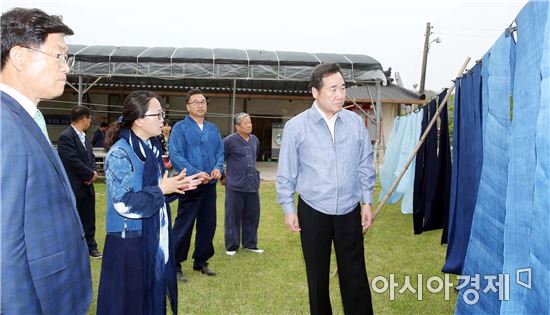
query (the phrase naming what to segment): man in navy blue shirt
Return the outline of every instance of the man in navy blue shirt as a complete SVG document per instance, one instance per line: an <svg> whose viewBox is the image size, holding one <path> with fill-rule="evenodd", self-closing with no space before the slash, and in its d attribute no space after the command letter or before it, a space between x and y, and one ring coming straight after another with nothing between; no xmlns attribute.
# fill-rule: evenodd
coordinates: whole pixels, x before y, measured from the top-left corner
<svg viewBox="0 0 550 315"><path fill-rule="evenodd" d="M257 233L260 216L259 183L259 173L256 168L256 159L259 153L259 142L257 137L252 134L252 124L250 116L245 112L235 115L234 120L236 132L228 136L223 140L224 146L224 154L227 165L225 181L226 190L225 199L225 240L226 254L231 256L235 254L241 243L240 235L242 231L242 243L245 250L261 254L264 250L257 248Z"/></svg>
<svg viewBox="0 0 550 315"><path fill-rule="evenodd" d="M217 275L208 266L208 261L214 254L213 239L216 227L216 182L222 177L224 153L222 140L218 128L213 124L205 120L207 109L207 101L201 90L195 89L189 92L186 101L186 107L189 113L183 120L175 124L169 139L170 161L178 173L185 169L188 175L197 174L202 183L196 190L187 192L179 198L178 210L173 229L175 255L178 271L178 278L183 282L188 281L181 270L181 263L187 259L193 227L196 221L196 233L193 269L209 276Z"/></svg>

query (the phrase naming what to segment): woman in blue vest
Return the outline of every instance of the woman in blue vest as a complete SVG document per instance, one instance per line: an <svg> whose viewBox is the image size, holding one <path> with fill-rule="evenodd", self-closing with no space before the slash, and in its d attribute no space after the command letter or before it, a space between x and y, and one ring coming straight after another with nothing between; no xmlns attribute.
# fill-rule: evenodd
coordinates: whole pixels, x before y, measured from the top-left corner
<svg viewBox="0 0 550 315"><path fill-rule="evenodd" d="M105 147L108 152L105 165L107 192L106 237L98 295L97 314L166 314L166 294L170 298L172 312L177 314L177 296L176 273L171 242L171 235L169 203L165 199L165 195L174 194L182 194L187 190L195 189L200 182L192 176L186 177L184 172L174 177L168 177L163 165L162 156L163 150L158 138L162 130L165 114L156 95L148 91L134 91L123 102L123 116L108 129L105 140Z"/></svg>

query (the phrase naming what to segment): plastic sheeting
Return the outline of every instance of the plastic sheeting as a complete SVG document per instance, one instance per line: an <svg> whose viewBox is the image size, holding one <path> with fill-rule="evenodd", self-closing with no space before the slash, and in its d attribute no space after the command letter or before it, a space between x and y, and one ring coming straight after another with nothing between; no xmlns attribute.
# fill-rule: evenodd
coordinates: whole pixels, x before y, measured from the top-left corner
<svg viewBox="0 0 550 315"><path fill-rule="evenodd" d="M470 234L473 214L475 207L483 158L482 127L481 73L482 64L477 64L466 75L456 80L453 143L453 161L451 175L451 185L448 232L448 244L445 264L442 271L448 273L461 274Z"/></svg>
<svg viewBox="0 0 550 315"><path fill-rule="evenodd" d="M379 80L385 85L387 81L380 63L368 55L347 54L316 53L243 49L178 47L102 46L69 45L68 55L75 57L75 65L71 70L70 74L74 75L95 76L121 76L150 77L180 79L184 78L203 79L243 79L308 81L314 67L321 62L332 62L340 64L345 81L362 82Z"/></svg>
<svg viewBox="0 0 550 315"><path fill-rule="evenodd" d="M391 186L402 170L410 155L419 140L423 115L423 109L403 117L398 117L394 122L389 143L384 156L384 163L380 169L380 180L382 188L380 194L379 200L381 200L389 190ZM415 167L415 158L401 179L397 187L388 200L389 203L394 204L402 197L401 212L405 214L410 214L413 210L414 173Z"/></svg>

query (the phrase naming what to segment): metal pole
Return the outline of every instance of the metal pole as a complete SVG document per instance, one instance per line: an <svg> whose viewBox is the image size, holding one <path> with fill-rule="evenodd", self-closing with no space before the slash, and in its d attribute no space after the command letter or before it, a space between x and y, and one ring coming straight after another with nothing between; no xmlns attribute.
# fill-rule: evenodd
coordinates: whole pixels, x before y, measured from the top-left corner
<svg viewBox="0 0 550 315"><path fill-rule="evenodd" d="M426 26L425 40L424 45L423 57L422 62L421 75L419 91L419 95L424 93L425 83L426 70L427 64L427 60L429 48L429 40L431 32L431 27L432 29L430 22L428 22Z"/></svg>
<svg viewBox="0 0 550 315"><path fill-rule="evenodd" d="M439 107L434 116L431 120L416 146L409 156L408 160L403 167L401 172L394 182L390 189L386 194L382 201L379 204L374 213L374 219L377 216L399 183L401 179L409 167L426 138L431 129L434 125L441 112L445 108L446 110L446 103L448 98L454 89L455 85L455 81L453 80L447 91L447 93L445 97L442 101ZM462 75L471 59L472 58L468 57L461 68L456 77L458 77Z"/></svg>
<svg viewBox="0 0 550 315"><path fill-rule="evenodd" d="M378 79L376 82L377 91L376 110L377 131L376 134L376 150L375 154L376 164L376 170L377 174L379 172L380 160L380 152L382 144L382 108L380 92L380 82Z"/></svg>
<svg viewBox="0 0 550 315"><path fill-rule="evenodd" d="M229 121L231 128L231 133L234 133L234 129L233 118L235 115L235 108L236 90L236 79L234 79L233 82L233 88L231 104L231 116L229 120Z"/></svg>
<svg viewBox="0 0 550 315"><path fill-rule="evenodd" d="M80 106L82 105L82 101L83 87L82 88L83 82L82 77L83 76L79 75L78 92L78 105Z"/></svg>

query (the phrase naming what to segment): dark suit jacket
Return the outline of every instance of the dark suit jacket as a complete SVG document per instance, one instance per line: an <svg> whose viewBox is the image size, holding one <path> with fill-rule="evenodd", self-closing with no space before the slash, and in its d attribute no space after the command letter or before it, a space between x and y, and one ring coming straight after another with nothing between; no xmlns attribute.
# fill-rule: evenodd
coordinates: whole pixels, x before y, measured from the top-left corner
<svg viewBox="0 0 550 315"><path fill-rule="evenodd" d="M101 131L101 129L97 129L94 134L92 139L92 143L93 147L103 147L104 145L104 139L105 135L104 132Z"/></svg>
<svg viewBox="0 0 550 315"><path fill-rule="evenodd" d="M86 314L92 299L92 288L90 266L87 246L77 210L75 201L66 173L58 156L44 136L38 126L20 104L7 94L0 92L0 226L1 239L0 280L1 285L0 314Z"/></svg>
<svg viewBox="0 0 550 315"><path fill-rule="evenodd" d="M85 197L90 194L94 194L94 189L93 184L87 185L84 183L92 179L96 168L95 156L90 141L86 137L86 149L82 144L78 135L72 126L69 126L60 136L58 143L58 151L70 181L73 190L77 199Z"/></svg>

